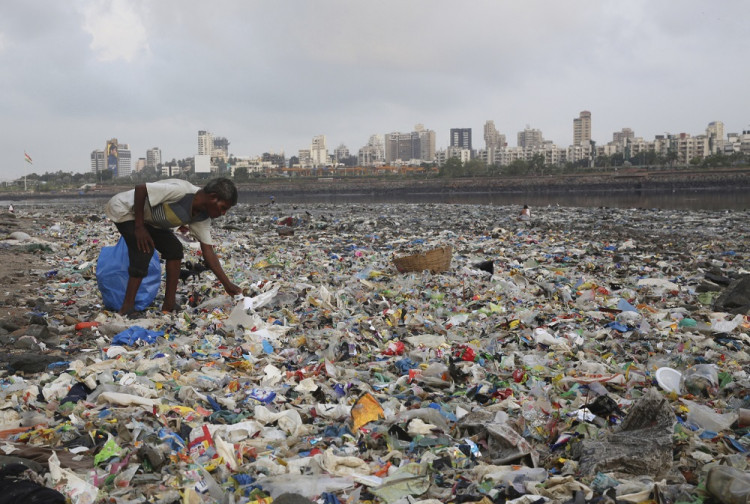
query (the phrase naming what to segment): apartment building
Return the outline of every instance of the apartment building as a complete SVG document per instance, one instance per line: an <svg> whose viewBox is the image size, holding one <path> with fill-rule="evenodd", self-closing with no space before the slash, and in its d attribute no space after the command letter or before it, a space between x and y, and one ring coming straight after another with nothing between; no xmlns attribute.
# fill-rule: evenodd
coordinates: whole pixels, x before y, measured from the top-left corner
<svg viewBox="0 0 750 504"><path fill-rule="evenodd" d="M632 141L635 138L633 130L630 128L622 128L621 132L613 132L613 138L612 142L621 145L625 145L628 141Z"/></svg>
<svg viewBox="0 0 750 504"><path fill-rule="evenodd" d="M211 150L211 155L213 158L217 158L225 160L229 157L229 145L230 143L227 138L223 137L213 137L213 146Z"/></svg>
<svg viewBox="0 0 750 504"><path fill-rule="evenodd" d="M392 165L398 161L409 163L413 160L420 160L422 155L420 136L419 132L414 131L409 133L394 132L386 134L384 143L385 153L385 162Z"/></svg>
<svg viewBox="0 0 750 504"><path fill-rule="evenodd" d="M198 150L197 154L203 156L211 156L214 148L213 139L213 135L209 132L201 129L198 133Z"/></svg>
<svg viewBox="0 0 750 504"><path fill-rule="evenodd" d="M715 154L724 151L725 136L724 135L724 124L720 121L711 121L706 128L706 134L709 144L709 154Z"/></svg>
<svg viewBox="0 0 750 504"><path fill-rule="evenodd" d="M472 132L471 128L450 128L450 147L457 147L471 151L472 149Z"/></svg>
<svg viewBox="0 0 750 504"><path fill-rule="evenodd" d="M310 150L310 157L311 163L314 168L328 166L330 163L326 143L326 136L324 135L314 136L312 140Z"/></svg>
<svg viewBox="0 0 750 504"><path fill-rule="evenodd" d="M544 139L541 131L537 129L533 129L528 126L525 129L517 134L517 146L522 148L533 147L540 147L544 144Z"/></svg>
<svg viewBox="0 0 750 504"><path fill-rule="evenodd" d="M436 144L436 135L435 131L427 129L415 129L419 135L420 149L420 159L427 162L432 162L435 160Z"/></svg>
<svg viewBox="0 0 750 504"><path fill-rule="evenodd" d="M581 111L578 118L573 119L573 145L576 146L591 143L591 112L587 111Z"/></svg>
<svg viewBox="0 0 750 504"><path fill-rule="evenodd" d="M146 167L150 168L155 169L160 165L162 161L162 156L161 151L158 147L154 147L147 150L146 155Z"/></svg>
<svg viewBox="0 0 750 504"><path fill-rule="evenodd" d="M91 152L90 163L91 161L91 173L98 173L103 172L106 168L106 158L104 150L99 149Z"/></svg>
<svg viewBox="0 0 750 504"><path fill-rule="evenodd" d="M503 148L507 146L506 136L500 133L496 128L493 120L489 120L485 122L483 134L485 145L487 150Z"/></svg>
<svg viewBox="0 0 750 504"><path fill-rule="evenodd" d="M371 135L368 144L358 150L358 163L360 166L371 167L381 166L385 164L385 149L383 137L380 135Z"/></svg>

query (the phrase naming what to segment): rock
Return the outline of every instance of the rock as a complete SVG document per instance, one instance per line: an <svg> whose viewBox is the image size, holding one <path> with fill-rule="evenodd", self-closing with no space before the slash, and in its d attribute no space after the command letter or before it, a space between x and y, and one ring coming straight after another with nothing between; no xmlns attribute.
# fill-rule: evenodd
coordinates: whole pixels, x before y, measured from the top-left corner
<svg viewBox="0 0 750 504"><path fill-rule="evenodd" d="M47 345L55 345L59 344L59 337L57 329L51 329L46 325L33 324L17 330L6 336L0 335L0 342L7 344L12 344L17 348L33 348L26 343L19 346L19 342L25 338L31 338L37 342L42 342Z"/></svg>
<svg viewBox="0 0 750 504"><path fill-rule="evenodd" d="M14 348L19 349L35 351L39 351L42 349L38 340L32 336L25 335L18 338L14 344Z"/></svg>
<svg viewBox="0 0 750 504"><path fill-rule="evenodd" d="M32 336L37 339L41 341L47 341L50 337L50 332L48 326L44 325L40 325L34 324L18 330L12 333L19 338L23 336Z"/></svg>
<svg viewBox="0 0 750 504"><path fill-rule="evenodd" d="M37 314L32 314L28 323L36 325L46 326L48 325L47 320L46 318L42 316Z"/></svg>
<svg viewBox="0 0 750 504"><path fill-rule="evenodd" d="M715 284L718 284L726 286L730 285L732 280L721 274L714 273L710 272L706 272L704 275L705 279Z"/></svg>
<svg viewBox="0 0 750 504"><path fill-rule="evenodd" d="M732 281L729 285L715 301L713 307L715 311L726 312L734 314L746 314L750 312L750 275L746 275L736 280Z"/></svg>
<svg viewBox="0 0 750 504"><path fill-rule="evenodd" d="M0 327L6 330L6 331L13 332L21 328L24 324L20 323L18 319L14 318L9 318L4 320L0 321Z"/></svg>
<svg viewBox="0 0 750 504"><path fill-rule="evenodd" d="M48 365L65 359L63 356L57 355L41 354L37 352L35 353L26 353L10 354L8 360L7 368L13 372L36 373L46 370Z"/></svg>
<svg viewBox="0 0 750 504"><path fill-rule="evenodd" d="M696 292L716 292L721 291L721 287L718 285L712 282L704 280L700 282L700 283L696 288Z"/></svg>

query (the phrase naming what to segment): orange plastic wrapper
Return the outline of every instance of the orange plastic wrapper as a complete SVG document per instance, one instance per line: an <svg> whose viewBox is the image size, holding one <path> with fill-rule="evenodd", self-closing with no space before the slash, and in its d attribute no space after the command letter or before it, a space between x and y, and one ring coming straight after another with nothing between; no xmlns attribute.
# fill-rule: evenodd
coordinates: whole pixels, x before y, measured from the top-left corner
<svg viewBox="0 0 750 504"><path fill-rule="evenodd" d="M384 418L384 412L378 401L369 392L360 397L352 408L351 413L353 420L353 429L358 430L363 426L372 421L378 420L380 418Z"/></svg>
<svg viewBox="0 0 750 504"><path fill-rule="evenodd" d="M100 325L100 323L95 321L90 321L88 322L80 322L75 325L75 329L76 331L80 331L84 329L96 327Z"/></svg>

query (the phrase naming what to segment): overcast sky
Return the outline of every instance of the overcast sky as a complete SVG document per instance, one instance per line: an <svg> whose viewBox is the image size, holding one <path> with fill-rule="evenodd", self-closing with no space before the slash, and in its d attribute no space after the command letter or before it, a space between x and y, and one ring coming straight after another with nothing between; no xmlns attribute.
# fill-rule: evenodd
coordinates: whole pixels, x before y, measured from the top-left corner
<svg viewBox="0 0 750 504"><path fill-rule="evenodd" d="M484 148L483 125L490 118L514 147L517 133L529 125L560 146L572 144L572 121L584 109L592 112L592 138L599 144L611 141L613 132L628 126L647 140L665 132L701 135L710 121L723 120L727 133L750 129L750 67L748 60L750 2L743 0L708 2L701 0L543 0L282 0L3 0L0 4L0 179L17 178L29 173L90 171L90 154L112 137L130 145L134 161L152 147L160 147L164 161L196 155L199 129L230 140L230 153L242 157L282 151L289 157L310 146L312 136L326 135L329 152L342 143L355 155L373 134L411 131L419 123L436 132L438 149L449 145L449 128L472 127L474 148ZM33 158L33 166L24 163L24 150Z"/></svg>

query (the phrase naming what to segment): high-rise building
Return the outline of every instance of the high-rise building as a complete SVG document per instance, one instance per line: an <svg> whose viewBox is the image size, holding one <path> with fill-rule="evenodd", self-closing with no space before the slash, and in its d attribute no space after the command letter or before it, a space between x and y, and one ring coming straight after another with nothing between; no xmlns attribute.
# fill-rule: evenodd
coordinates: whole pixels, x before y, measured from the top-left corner
<svg viewBox="0 0 750 504"><path fill-rule="evenodd" d="M421 152L420 133L415 131L410 133L391 132L385 135L385 162L392 163L398 161L407 162L417 159L421 159Z"/></svg>
<svg viewBox="0 0 750 504"><path fill-rule="evenodd" d="M329 164L328 154L325 135L314 136L311 143L310 154L311 160L313 167L323 167Z"/></svg>
<svg viewBox="0 0 750 504"><path fill-rule="evenodd" d="M358 152L358 162L360 166L366 166L370 167L377 166L382 166L385 162L385 154L384 141L381 135L371 135L367 145L361 148Z"/></svg>
<svg viewBox="0 0 750 504"><path fill-rule="evenodd" d="M131 153L130 149L129 144L118 144L117 152L118 151L117 169L113 177L127 177L131 175L132 171Z"/></svg>
<svg viewBox="0 0 750 504"><path fill-rule="evenodd" d="M505 135L499 133L496 128L493 120L487 120L484 126L484 140L488 151L492 149L497 149L505 147L507 144Z"/></svg>
<svg viewBox="0 0 750 504"><path fill-rule="evenodd" d="M298 152L299 165L304 168L312 167L312 160L311 153L309 149L300 149Z"/></svg>
<svg viewBox="0 0 750 504"><path fill-rule="evenodd" d="M349 155L349 150L344 144L340 144L334 151L334 157L337 162L349 158L350 154Z"/></svg>
<svg viewBox="0 0 750 504"><path fill-rule="evenodd" d="M157 147L153 147L155 148L148 149L146 155L146 167L156 169L162 161L161 157L161 150Z"/></svg>
<svg viewBox="0 0 750 504"><path fill-rule="evenodd" d="M625 144L629 141L631 141L635 138L633 130L630 128L622 128L621 132L613 132L613 143L618 144Z"/></svg>
<svg viewBox="0 0 750 504"><path fill-rule="evenodd" d="M420 123L415 125L414 130L418 134L420 143L420 154L419 159L429 162L433 162L435 159L436 139L436 135L434 131L425 128L423 124Z"/></svg>
<svg viewBox="0 0 750 504"><path fill-rule="evenodd" d="M573 145L589 144L591 140L591 113L588 111L581 111L578 118L574 118L573 123Z"/></svg>
<svg viewBox="0 0 750 504"><path fill-rule="evenodd" d="M517 134L517 143L518 147L527 148L537 147L537 148L541 147L544 143L543 135L541 131L537 129L531 129L528 125L525 130Z"/></svg>
<svg viewBox="0 0 750 504"><path fill-rule="evenodd" d="M144 169L146 166L146 158L138 158L137 162L136 163L134 171L137 173Z"/></svg>
<svg viewBox="0 0 750 504"><path fill-rule="evenodd" d="M436 134L434 130L424 129L417 132L419 137L420 147L420 157L423 161L431 162L435 161L436 140Z"/></svg>
<svg viewBox="0 0 750 504"><path fill-rule="evenodd" d="M227 159L229 156L229 152L228 148L230 143L225 137L213 137L213 147L211 151L211 156L222 159Z"/></svg>
<svg viewBox="0 0 750 504"><path fill-rule="evenodd" d="M114 178L131 176L131 152L128 144L120 144L116 138L112 138L105 143L104 157L105 169L111 171ZM94 159L92 159L92 169L98 169L98 164L94 165ZM92 156L98 151L93 151Z"/></svg>
<svg viewBox="0 0 750 504"><path fill-rule="evenodd" d="M465 149L472 150L472 132L471 128L450 128L450 147L459 147Z"/></svg>
<svg viewBox="0 0 750 504"><path fill-rule="evenodd" d="M201 129L198 133L198 155L204 155L211 156L214 148L213 143L213 135L209 132Z"/></svg>
<svg viewBox="0 0 750 504"><path fill-rule="evenodd" d="M720 121L713 121L708 124L706 131L706 136L708 137L710 154L715 154L719 152L723 152L725 140L724 139L724 124Z"/></svg>
<svg viewBox="0 0 750 504"><path fill-rule="evenodd" d="M103 172L106 168L106 159L104 150L94 150L91 154L91 173L98 173Z"/></svg>

